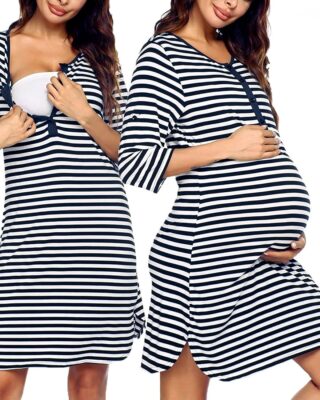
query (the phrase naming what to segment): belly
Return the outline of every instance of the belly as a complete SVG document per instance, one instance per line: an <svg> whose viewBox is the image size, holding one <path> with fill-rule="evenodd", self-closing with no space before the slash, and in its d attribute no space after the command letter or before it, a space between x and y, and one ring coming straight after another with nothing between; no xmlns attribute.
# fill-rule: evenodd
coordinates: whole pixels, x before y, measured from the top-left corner
<svg viewBox="0 0 320 400"><path fill-rule="evenodd" d="M242 162L231 160L217 162L207 166L194 169L188 173L177 177L179 188L178 195L171 216L173 218L181 216L186 208L186 204L193 205L193 217L196 221L195 229L198 237L210 241L211 248L226 241L236 243L240 246L257 246L262 249L269 248L280 250L287 248L293 240L297 239L305 229L310 214L310 199L305 185L296 167L287 154L284 153L276 157L268 159Z"/></svg>

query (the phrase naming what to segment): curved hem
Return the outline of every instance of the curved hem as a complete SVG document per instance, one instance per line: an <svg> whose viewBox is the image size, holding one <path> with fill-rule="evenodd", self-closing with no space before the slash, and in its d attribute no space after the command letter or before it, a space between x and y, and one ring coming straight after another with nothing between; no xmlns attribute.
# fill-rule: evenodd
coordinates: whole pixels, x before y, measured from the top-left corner
<svg viewBox="0 0 320 400"><path fill-rule="evenodd" d="M134 330L134 339L137 340L142 336L146 328L146 320L143 318L139 317L135 317Z"/></svg>
<svg viewBox="0 0 320 400"><path fill-rule="evenodd" d="M287 355L277 360L263 366L258 367L255 369L246 372L236 376L227 378L223 378L220 373L214 374L210 374L205 370L200 367L194 357L191 346L187 341L182 347L182 350L184 346L187 342L189 344L190 351L195 362L198 367L204 374L210 378L216 378L223 382L227 382L234 381L241 378L245 377L272 367L282 363L290 360L300 355L310 352L314 350L320 349L320 340L318 346L312 346L302 351L302 350L299 351L290 355ZM152 374L164 372L170 369L174 365L178 358L175 361L169 364L164 367L157 369L153 369L148 367L142 362L140 366L144 370Z"/></svg>

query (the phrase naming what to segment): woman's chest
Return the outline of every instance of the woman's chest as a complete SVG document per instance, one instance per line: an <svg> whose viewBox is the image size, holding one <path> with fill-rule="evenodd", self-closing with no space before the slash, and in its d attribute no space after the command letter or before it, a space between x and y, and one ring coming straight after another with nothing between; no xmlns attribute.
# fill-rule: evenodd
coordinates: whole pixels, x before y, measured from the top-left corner
<svg viewBox="0 0 320 400"><path fill-rule="evenodd" d="M45 101L48 97L47 84L51 83L49 75L43 76L42 73L33 73L29 75L24 74L23 78L12 84L12 78L8 69L7 76L2 83L0 90L0 115L5 114L15 104L22 106L16 101L20 96L14 96L15 89L23 99L26 104L30 98L30 103L34 103L34 97L41 95ZM93 109L103 117L103 96L99 82L93 69L83 55L78 55L73 63L60 63L60 70L72 81L80 84L88 102ZM61 116L66 119L69 117L58 109L52 106L52 111L48 118L53 120ZM36 119L45 119L41 112L33 108L33 112L29 114ZM35 81L34 91L30 84L33 78ZM25 91L23 88L29 88ZM26 93L21 93L22 90Z"/></svg>
<svg viewBox="0 0 320 400"><path fill-rule="evenodd" d="M21 40L20 38L13 36L10 40L9 48L7 49L8 67L12 84L36 72L47 71L58 71L60 63L69 63L71 66L73 62L77 57L78 53L73 50L70 46L47 43L45 40Z"/></svg>
<svg viewBox="0 0 320 400"><path fill-rule="evenodd" d="M185 108L168 140L170 145L178 145L180 138L187 145L195 145L209 142L226 137L242 126L248 124L267 125L272 129L277 129L268 96L255 77L242 63L236 61L231 65L225 65L216 67L209 64L191 68L186 68L179 73L184 92L185 100Z"/></svg>

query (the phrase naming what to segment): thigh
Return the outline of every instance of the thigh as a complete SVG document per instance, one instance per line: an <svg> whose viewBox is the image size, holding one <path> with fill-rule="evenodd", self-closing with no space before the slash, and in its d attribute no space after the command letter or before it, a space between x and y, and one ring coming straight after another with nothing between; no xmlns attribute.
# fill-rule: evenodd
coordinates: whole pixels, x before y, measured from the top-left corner
<svg viewBox="0 0 320 400"><path fill-rule="evenodd" d="M24 368L22 369L0 370L0 398L7 399L19 399L22 395L27 375L28 368Z"/></svg>
<svg viewBox="0 0 320 400"><path fill-rule="evenodd" d="M320 347L316 349L305 353L294 358L294 362L295 360L309 375L312 380L316 386L320 389Z"/></svg>
<svg viewBox="0 0 320 400"><path fill-rule="evenodd" d="M183 349L179 357L173 366L160 374L160 380L161 400L205 400L207 396L207 392L209 383L209 377L200 370L196 364L193 358L188 344L186 344Z"/></svg>

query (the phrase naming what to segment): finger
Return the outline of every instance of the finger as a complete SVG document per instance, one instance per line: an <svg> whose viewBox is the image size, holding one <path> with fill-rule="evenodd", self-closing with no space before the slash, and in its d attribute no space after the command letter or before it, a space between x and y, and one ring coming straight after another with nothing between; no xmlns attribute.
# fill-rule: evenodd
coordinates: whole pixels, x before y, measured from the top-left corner
<svg viewBox="0 0 320 400"><path fill-rule="evenodd" d="M260 158L262 159L275 157L276 156L280 154L280 149L277 149L277 150L266 152L264 152Z"/></svg>
<svg viewBox="0 0 320 400"><path fill-rule="evenodd" d="M271 145L267 144L269 145L264 145L262 146L265 153L266 152L274 151L280 148L279 147L278 145Z"/></svg>
<svg viewBox="0 0 320 400"><path fill-rule="evenodd" d="M20 115L20 118L23 123L26 121L29 116L28 115L25 111L22 111Z"/></svg>
<svg viewBox="0 0 320 400"><path fill-rule="evenodd" d="M63 86L65 86L71 83L73 81L67 77L63 72L58 72L58 77L61 82Z"/></svg>
<svg viewBox="0 0 320 400"><path fill-rule="evenodd" d="M299 250L287 250L281 251L269 250L263 253L263 255L268 256L268 257L290 259L294 257L298 254Z"/></svg>
<svg viewBox="0 0 320 400"><path fill-rule="evenodd" d="M263 132L263 136L266 138L275 138L275 136L273 132L274 131L266 130L264 131Z"/></svg>
<svg viewBox="0 0 320 400"><path fill-rule="evenodd" d="M48 98L55 107L58 108L56 98L55 100L54 96L49 93L48 94Z"/></svg>
<svg viewBox="0 0 320 400"><path fill-rule="evenodd" d="M33 117L28 116L28 117L25 121L23 127L23 128L25 131L29 129L33 126L34 122L35 121L31 118Z"/></svg>
<svg viewBox="0 0 320 400"><path fill-rule="evenodd" d="M23 111L21 107L17 105L14 105L13 108L13 112L16 116L17 114L19 117L22 112Z"/></svg>
<svg viewBox="0 0 320 400"><path fill-rule="evenodd" d="M26 138L30 136L35 133L36 129L36 125L33 120L33 122L31 122L31 126L29 123L28 129L25 130L23 134L23 137Z"/></svg>
<svg viewBox="0 0 320 400"><path fill-rule="evenodd" d="M34 121L33 121L31 126L28 130L28 132L29 136L35 133L36 129L36 125Z"/></svg>
<svg viewBox="0 0 320 400"><path fill-rule="evenodd" d="M56 100L60 95L60 94L53 84L49 83L48 85L47 83L47 87L48 93L50 93Z"/></svg>
<svg viewBox="0 0 320 400"><path fill-rule="evenodd" d="M261 256L262 259L268 262L273 263L279 264L280 263L286 264L292 259L289 259L277 257Z"/></svg>
<svg viewBox="0 0 320 400"><path fill-rule="evenodd" d="M275 257L288 256L288 250L282 251L268 250L264 252L263 255L269 256L271 257Z"/></svg>
<svg viewBox="0 0 320 400"><path fill-rule="evenodd" d="M295 249L301 249L305 247L306 242L304 237L302 236L300 236L300 238L298 240L291 243L291 247Z"/></svg>
<svg viewBox="0 0 320 400"><path fill-rule="evenodd" d="M63 89L63 85L61 83L56 76L50 78L51 83L58 92L62 90Z"/></svg>
<svg viewBox="0 0 320 400"><path fill-rule="evenodd" d="M280 142L279 138L273 138L265 137L264 140L264 144L279 144Z"/></svg>

